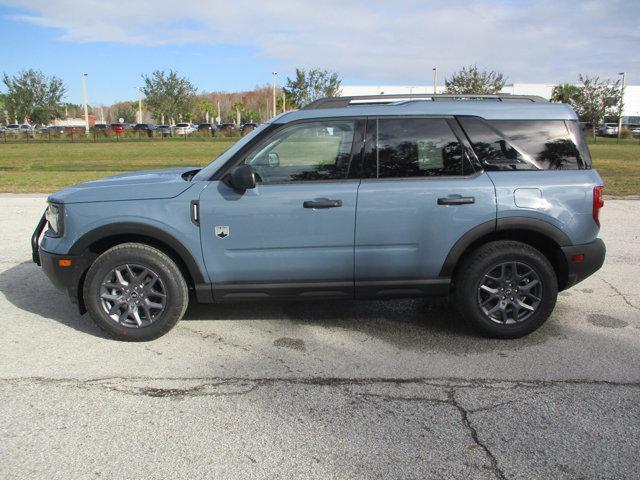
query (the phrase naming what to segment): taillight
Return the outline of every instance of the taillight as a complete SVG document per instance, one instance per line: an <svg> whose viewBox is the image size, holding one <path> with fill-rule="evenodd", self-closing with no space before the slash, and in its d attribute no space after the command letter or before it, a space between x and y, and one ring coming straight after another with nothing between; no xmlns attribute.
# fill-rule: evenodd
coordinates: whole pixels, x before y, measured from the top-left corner
<svg viewBox="0 0 640 480"><path fill-rule="evenodd" d="M595 186L593 189L593 218L597 225L600 226L599 218L599 214L600 210L604 205L603 192L604 186Z"/></svg>

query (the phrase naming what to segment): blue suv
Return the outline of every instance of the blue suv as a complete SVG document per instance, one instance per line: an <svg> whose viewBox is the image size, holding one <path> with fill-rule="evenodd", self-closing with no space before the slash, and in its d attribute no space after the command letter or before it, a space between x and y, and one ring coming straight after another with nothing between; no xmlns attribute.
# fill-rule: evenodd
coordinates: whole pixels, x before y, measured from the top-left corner
<svg viewBox="0 0 640 480"><path fill-rule="evenodd" d="M66 188L48 197L48 207L32 237L33 257L55 285L66 290L73 301L109 334L122 340L149 340L167 333L185 313L190 297L205 303L270 299L387 298L452 295L464 318L485 335L503 338L520 337L538 328L553 312L558 292L572 286L602 267L606 250L598 235L603 181L591 167L591 159L575 113L568 105L550 103L538 97L500 96L459 97L438 95L428 96L339 97L319 100L300 110L284 113L259 126L204 168L178 168L122 174Z"/></svg>

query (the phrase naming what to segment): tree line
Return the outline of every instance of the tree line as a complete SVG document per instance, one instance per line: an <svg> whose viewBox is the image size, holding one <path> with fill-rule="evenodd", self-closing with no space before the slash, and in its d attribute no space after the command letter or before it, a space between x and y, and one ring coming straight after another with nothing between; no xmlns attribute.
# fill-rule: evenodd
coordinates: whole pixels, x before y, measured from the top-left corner
<svg viewBox="0 0 640 480"><path fill-rule="evenodd" d="M230 93L226 92L198 92L196 86L186 77L173 70L157 70L142 77L143 85L142 89L145 116L161 123L175 123L180 121L211 122L218 118L223 122L261 122L273 116L273 92L270 86L257 87L251 91ZM29 69L14 75L4 74L2 79L7 92L0 95L0 112L4 112L6 123L27 118L32 124L48 124L54 118L59 118L71 111L78 116L83 115L81 106L62 101L67 90L62 80L54 76L49 77L37 70ZM576 84L562 84L554 87L551 101L571 104L583 121L590 122L594 127L603 120L605 116L620 113L622 90L619 81L601 80L596 76L580 75ZM276 112L300 108L320 98L340 95L341 79L338 73L316 68L308 70L297 68L293 78L288 78L284 87L276 89ZM457 95L479 95L499 93L506 84L506 77L502 73L491 70L481 70L474 64L462 68L445 79L445 93ZM103 107L89 108L97 119L115 123L121 117L127 124L137 121L138 101L126 101Z"/></svg>

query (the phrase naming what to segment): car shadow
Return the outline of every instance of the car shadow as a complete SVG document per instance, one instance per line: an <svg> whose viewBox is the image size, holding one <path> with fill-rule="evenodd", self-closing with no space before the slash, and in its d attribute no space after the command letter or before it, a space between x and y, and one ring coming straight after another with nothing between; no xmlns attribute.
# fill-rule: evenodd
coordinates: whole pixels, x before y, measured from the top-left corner
<svg viewBox="0 0 640 480"><path fill-rule="evenodd" d="M483 351L510 350L546 341L551 336L558 335L559 326L545 327L523 339L505 341L481 338L465 323L449 299L403 299L399 300L386 300L358 301L352 300L288 302L281 301L210 304L199 304L192 300L183 320L186 325L195 321L257 321L266 331L281 328L288 330L298 327L314 327L337 331L356 332L391 343L400 348L408 348L426 351L445 350L454 354L478 353ZM110 338L93 323L88 315L80 315L77 306L71 303L65 293L56 289L37 266L29 261L13 266L0 273L0 290L8 301L21 310L53 320L83 333L105 338Z"/></svg>

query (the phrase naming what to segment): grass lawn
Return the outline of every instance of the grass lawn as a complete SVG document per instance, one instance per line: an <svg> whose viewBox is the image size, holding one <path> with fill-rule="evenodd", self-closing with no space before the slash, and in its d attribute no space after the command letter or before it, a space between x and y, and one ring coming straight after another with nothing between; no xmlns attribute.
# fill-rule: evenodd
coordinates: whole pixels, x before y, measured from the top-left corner
<svg viewBox="0 0 640 480"><path fill-rule="evenodd" d="M204 166L233 144L235 139L217 138L210 141L185 141L179 140L106 143L0 143L0 192L26 193L31 192L52 192L69 185L127 171L176 166ZM640 144L638 140L623 140L618 145L615 139L598 138L596 142L588 140L593 159L593 165L600 173L606 184L605 192L609 195L640 195Z"/></svg>
<svg viewBox="0 0 640 480"><path fill-rule="evenodd" d="M618 196L633 195L640 195L640 141L636 139L621 140L618 145L615 138L600 138L594 143L592 139L588 139L589 147L593 160L593 168L597 169L605 183L605 194Z"/></svg>
<svg viewBox="0 0 640 480"><path fill-rule="evenodd" d="M120 172L176 166L204 166L233 144L235 139L217 139L210 142L188 141L121 142L117 143L30 143L0 144L0 192L13 192L17 193L38 192L49 193L72 184L100 178Z"/></svg>

